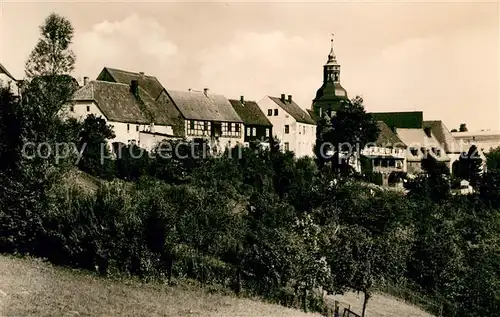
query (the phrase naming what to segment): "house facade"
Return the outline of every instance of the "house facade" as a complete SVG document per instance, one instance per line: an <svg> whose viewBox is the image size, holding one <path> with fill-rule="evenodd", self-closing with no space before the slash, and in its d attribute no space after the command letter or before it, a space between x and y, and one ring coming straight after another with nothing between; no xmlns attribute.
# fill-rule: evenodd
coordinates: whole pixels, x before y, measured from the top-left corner
<svg viewBox="0 0 500 317"><path fill-rule="evenodd" d="M366 146L361 152L361 159L365 164L361 164L362 172L367 171L381 173L382 175L383 185L389 185L391 176L396 173L403 173L407 171L406 151L407 147L394 131L393 131L382 121L378 121L377 124L380 131L378 138L375 142Z"/></svg>
<svg viewBox="0 0 500 317"><path fill-rule="evenodd" d="M256 142L269 147L272 136L272 124L255 101L246 101L242 95L239 100L230 99L229 101L239 116L243 121L244 141L247 146L251 142Z"/></svg>
<svg viewBox="0 0 500 317"><path fill-rule="evenodd" d="M84 82L84 86L74 94L72 102L64 112L68 116L83 120L90 114L104 118L108 124L112 126L116 137L108 142L112 143L135 144L148 150L153 149L156 144L164 139L174 138L172 124L170 118L163 112L161 108L142 87L140 87L138 81L134 80L128 85L126 84L95 80L97 81Z"/></svg>
<svg viewBox="0 0 500 317"><path fill-rule="evenodd" d="M309 114L294 102L290 94L286 99L284 93L280 97L266 96L257 103L262 112L266 115L267 119L272 123L273 129L273 137L279 144L281 149L287 151L293 151L297 157L314 156L314 145L316 141L316 124Z"/></svg>
<svg viewBox="0 0 500 317"><path fill-rule="evenodd" d="M500 131L478 131L474 132L450 132L455 139L459 145L461 149L465 151L473 145L476 145L479 150L483 153L487 153L494 149L500 147Z"/></svg>
<svg viewBox="0 0 500 317"><path fill-rule="evenodd" d="M202 91L188 90L190 91L180 91L167 89L165 98L179 109L180 113L184 119L184 135L187 140L200 139L206 139L217 148L223 149L229 147L233 147L244 142L243 120L238 115L227 98L222 95L210 93L207 88Z"/></svg>

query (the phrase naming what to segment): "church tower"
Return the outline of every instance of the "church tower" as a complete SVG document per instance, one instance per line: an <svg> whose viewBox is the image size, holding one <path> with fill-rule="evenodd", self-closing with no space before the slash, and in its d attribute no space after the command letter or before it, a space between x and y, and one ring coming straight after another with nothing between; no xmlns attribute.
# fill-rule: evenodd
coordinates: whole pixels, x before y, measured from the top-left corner
<svg viewBox="0 0 500 317"><path fill-rule="evenodd" d="M321 117L325 114L327 114L331 117L339 108L342 101L348 101L347 91L340 85L340 65L337 61L333 45L333 37L331 40L331 49L329 53L327 62L323 67L323 84L317 91L315 99L313 100L312 109L317 116Z"/></svg>

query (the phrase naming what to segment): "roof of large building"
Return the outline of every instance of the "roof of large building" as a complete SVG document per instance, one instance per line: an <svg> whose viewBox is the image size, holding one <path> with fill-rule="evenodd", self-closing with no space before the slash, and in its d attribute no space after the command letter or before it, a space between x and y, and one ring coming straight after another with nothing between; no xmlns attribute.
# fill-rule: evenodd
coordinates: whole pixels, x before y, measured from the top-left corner
<svg viewBox="0 0 500 317"><path fill-rule="evenodd" d="M423 121L424 128L431 128L432 133L439 142L444 148L447 153L461 153L461 148L460 146L454 137L441 120L435 120L433 121Z"/></svg>
<svg viewBox="0 0 500 317"><path fill-rule="evenodd" d="M293 100L289 103L286 99L284 103L280 98L277 97L267 96L290 115L298 122L303 123L315 125L316 124L315 122L308 113L297 105Z"/></svg>
<svg viewBox="0 0 500 317"><path fill-rule="evenodd" d="M376 121L383 121L391 128L418 129L422 129L423 119L423 111L414 111L412 112L376 112L371 114Z"/></svg>
<svg viewBox="0 0 500 317"><path fill-rule="evenodd" d="M255 125L268 126L272 126L271 123L255 101L248 101L244 100L242 105L241 100L236 100L230 99L229 101L239 116L243 121L245 125Z"/></svg>
<svg viewBox="0 0 500 317"><path fill-rule="evenodd" d="M377 121L377 124L380 131L379 135L375 143L379 146L388 147L401 148L405 148L407 147L405 143L399 138L397 134L393 131L382 121Z"/></svg>
<svg viewBox="0 0 500 317"><path fill-rule="evenodd" d="M114 82L130 85L132 80L140 80L140 85L154 100L160 95L164 88L157 78L153 76L145 75L140 73L117 69L108 67L104 67L104 68L96 79L106 81L116 81ZM111 78L107 78L109 74Z"/></svg>
<svg viewBox="0 0 500 317"><path fill-rule="evenodd" d="M139 86L139 98L136 98L130 89L130 85L105 81L91 81L75 93L73 97L73 101L95 101L97 105L109 121L149 124L153 122L159 125L172 125L171 120L162 109L160 105L143 89Z"/></svg>
<svg viewBox="0 0 500 317"><path fill-rule="evenodd" d="M0 73L3 73L8 77L14 81L16 81L16 80L12 74L0 63Z"/></svg>
<svg viewBox="0 0 500 317"><path fill-rule="evenodd" d="M229 101L225 96L221 95L196 91L183 91L167 90L168 94L171 98L184 117L191 120L210 121L241 122L243 122Z"/></svg>
<svg viewBox="0 0 500 317"><path fill-rule="evenodd" d="M446 161L450 159L443 148L433 134L427 135L424 129L401 128L397 128L396 133L401 140L405 143L408 148L413 148L419 150L419 158L424 155L420 150L423 148L429 150L433 148L441 150L441 154L439 157L435 156L435 158L441 161Z"/></svg>

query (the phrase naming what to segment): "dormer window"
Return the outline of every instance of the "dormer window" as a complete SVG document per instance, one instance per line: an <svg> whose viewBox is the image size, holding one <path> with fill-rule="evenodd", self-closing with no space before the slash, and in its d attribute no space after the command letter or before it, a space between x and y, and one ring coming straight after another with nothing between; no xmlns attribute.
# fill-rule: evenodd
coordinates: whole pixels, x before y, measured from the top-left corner
<svg viewBox="0 0 500 317"><path fill-rule="evenodd" d="M413 156L418 156L418 149L414 148L411 148L410 151Z"/></svg>
<svg viewBox="0 0 500 317"><path fill-rule="evenodd" d="M278 116L278 109L274 109L274 116Z"/></svg>

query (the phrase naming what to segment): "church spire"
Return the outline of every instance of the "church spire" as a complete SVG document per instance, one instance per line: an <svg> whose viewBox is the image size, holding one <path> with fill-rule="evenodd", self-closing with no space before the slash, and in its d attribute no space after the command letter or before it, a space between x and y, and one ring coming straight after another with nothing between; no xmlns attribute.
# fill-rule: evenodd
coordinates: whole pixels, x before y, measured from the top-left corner
<svg viewBox="0 0 500 317"><path fill-rule="evenodd" d="M333 39L334 34L332 32L331 37L331 49L328 55L328 59L327 63L336 63L336 57L334 52Z"/></svg>

